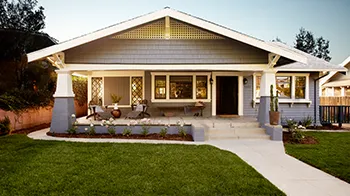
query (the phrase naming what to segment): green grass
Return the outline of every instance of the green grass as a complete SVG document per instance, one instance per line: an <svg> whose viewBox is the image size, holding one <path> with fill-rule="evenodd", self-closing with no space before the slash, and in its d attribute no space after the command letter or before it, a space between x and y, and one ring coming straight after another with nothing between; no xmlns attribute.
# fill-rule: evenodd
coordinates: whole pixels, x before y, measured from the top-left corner
<svg viewBox="0 0 350 196"><path fill-rule="evenodd" d="M302 161L318 168L330 174L346 181L350 184L350 133L337 133L315 132L306 132L305 135L314 136L319 142L319 144L312 145L300 144L285 144L285 148L287 153L292 156Z"/></svg>
<svg viewBox="0 0 350 196"><path fill-rule="evenodd" d="M251 167L234 154L209 146L132 144L86 143L77 143L46 141L34 141L23 135L0 136L0 195L126 195L234 195L285 195Z"/></svg>

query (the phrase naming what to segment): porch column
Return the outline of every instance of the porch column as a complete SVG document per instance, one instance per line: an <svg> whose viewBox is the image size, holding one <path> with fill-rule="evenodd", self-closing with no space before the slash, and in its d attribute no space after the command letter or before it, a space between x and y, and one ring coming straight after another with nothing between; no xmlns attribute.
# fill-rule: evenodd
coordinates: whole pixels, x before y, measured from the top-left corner
<svg viewBox="0 0 350 196"><path fill-rule="evenodd" d="M51 123L50 132L61 133L65 133L72 125L72 119L71 114L75 114L74 101L75 96L73 92L72 83L72 76L70 70L56 70L57 76L57 80L56 91L54 95L55 102L54 100L54 106L53 110Z"/></svg>
<svg viewBox="0 0 350 196"><path fill-rule="evenodd" d="M271 69L263 71L261 78L260 89L260 101L258 113L258 121L260 124L262 126L269 122L270 99L270 86L273 85L274 89L273 91L275 96L276 88L276 81L275 77L276 71Z"/></svg>

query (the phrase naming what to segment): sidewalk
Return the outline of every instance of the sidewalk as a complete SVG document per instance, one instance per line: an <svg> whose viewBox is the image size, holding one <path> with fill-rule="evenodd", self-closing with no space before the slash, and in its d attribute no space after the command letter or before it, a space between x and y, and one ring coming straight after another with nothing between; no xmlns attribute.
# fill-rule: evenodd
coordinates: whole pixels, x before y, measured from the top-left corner
<svg viewBox="0 0 350 196"><path fill-rule="evenodd" d="M303 196L303 195L326 196L343 196L350 195L350 184L347 183L324 172L308 165L286 154L284 150L283 142L279 142L268 140L219 140L204 142L184 142L174 141L152 140L137 140L107 139L71 138L57 138L45 135L48 129L45 129L28 134L28 137L35 139L48 140L53 140L79 142L108 142L123 143L127 142L132 143L144 143L167 144L185 144L194 145L209 144L224 150L227 150L236 154L254 168L272 183L288 195Z"/></svg>

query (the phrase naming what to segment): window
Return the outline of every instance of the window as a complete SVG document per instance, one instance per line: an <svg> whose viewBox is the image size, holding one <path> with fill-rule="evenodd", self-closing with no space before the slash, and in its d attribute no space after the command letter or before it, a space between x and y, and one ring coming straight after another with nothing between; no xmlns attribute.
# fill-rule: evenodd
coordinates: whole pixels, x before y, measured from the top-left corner
<svg viewBox="0 0 350 196"><path fill-rule="evenodd" d="M291 98L291 77L283 76L276 76L276 88L278 92L280 98Z"/></svg>
<svg viewBox="0 0 350 196"><path fill-rule="evenodd" d="M151 101L154 102L198 102L196 101L210 102L211 92L210 93L211 86L209 82L210 74L212 73L206 72L151 72L152 78L151 82L152 86L152 97Z"/></svg>
<svg viewBox="0 0 350 196"><path fill-rule="evenodd" d="M155 98L158 99L166 99L166 76L155 76Z"/></svg>
<svg viewBox="0 0 350 196"><path fill-rule="evenodd" d="M196 98L199 99L207 99L207 76L196 76Z"/></svg>
<svg viewBox="0 0 350 196"><path fill-rule="evenodd" d="M309 90L309 83L308 85L309 79L309 74L301 73L277 73L276 76L276 88L278 92L278 94L281 99L280 101L286 103L291 101L296 102L309 102L309 94L308 96ZM259 99L260 95L261 77L260 75L256 75L252 78L254 79L253 88L253 94L254 100Z"/></svg>
<svg viewBox="0 0 350 196"><path fill-rule="evenodd" d="M193 83L192 81L193 77L194 76L170 76L170 99L192 99L193 89L192 87Z"/></svg>
<svg viewBox="0 0 350 196"><path fill-rule="evenodd" d="M298 99L305 99L306 82L306 76L296 76L295 79L295 98Z"/></svg>

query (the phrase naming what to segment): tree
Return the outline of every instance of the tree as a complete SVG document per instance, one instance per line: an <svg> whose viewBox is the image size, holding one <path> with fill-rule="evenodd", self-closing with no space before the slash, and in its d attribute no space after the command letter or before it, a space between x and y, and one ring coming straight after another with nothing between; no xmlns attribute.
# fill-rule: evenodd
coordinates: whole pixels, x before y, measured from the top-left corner
<svg viewBox="0 0 350 196"><path fill-rule="evenodd" d="M17 3L13 1L8 3L8 0L0 0L0 28L7 29L11 29L20 30L26 32L38 32L45 27L45 21L44 23L45 16L43 12L44 8L41 6L36 9L37 5L37 0L19 0Z"/></svg>
<svg viewBox="0 0 350 196"><path fill-rule="evenodd" d="M317 38L315 39L313 34L311 31L307 31L303 28L300 28L299 32L296 36L296 42L294 46L296 48L300 50L313 55L319 58L321 58L327 61L331 61L331 57L329 55L330 51L329 50L329 41L324 40L323 37Z"/></svg>

